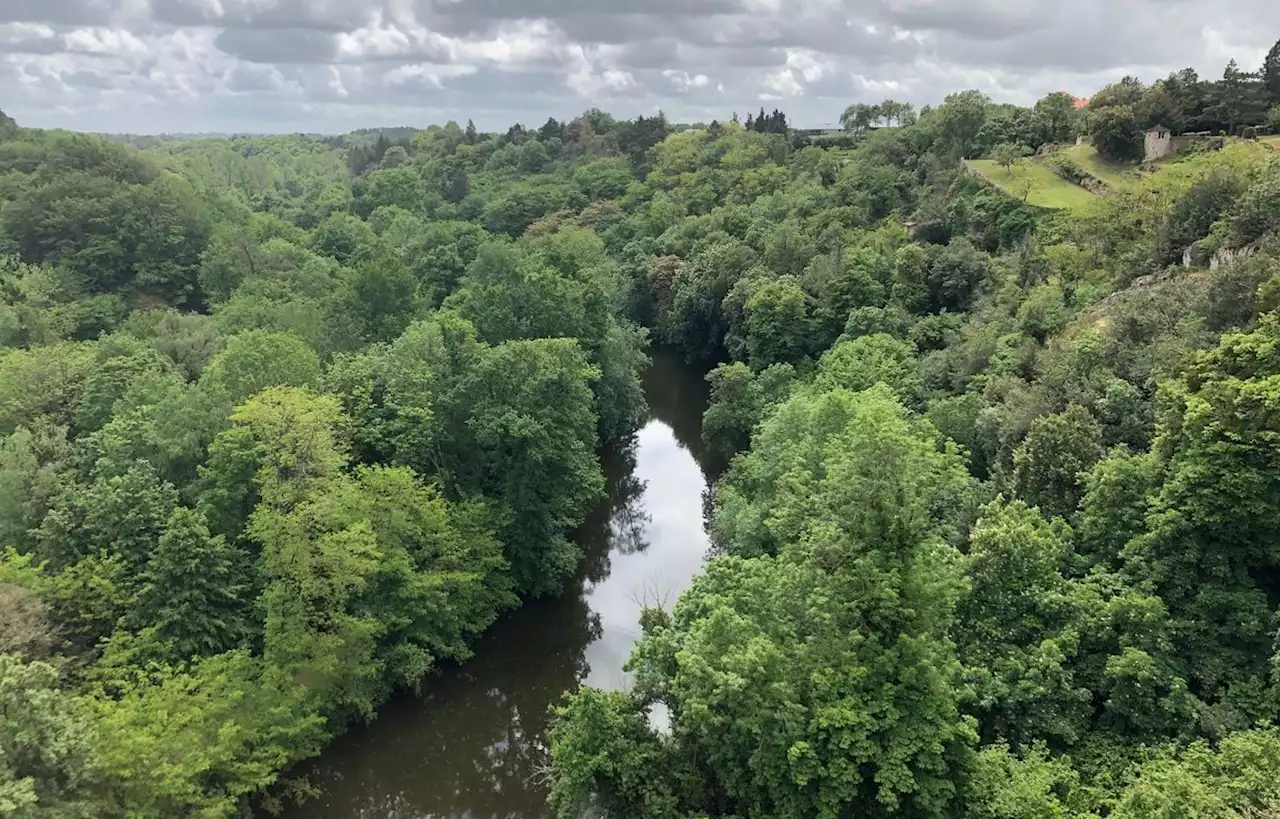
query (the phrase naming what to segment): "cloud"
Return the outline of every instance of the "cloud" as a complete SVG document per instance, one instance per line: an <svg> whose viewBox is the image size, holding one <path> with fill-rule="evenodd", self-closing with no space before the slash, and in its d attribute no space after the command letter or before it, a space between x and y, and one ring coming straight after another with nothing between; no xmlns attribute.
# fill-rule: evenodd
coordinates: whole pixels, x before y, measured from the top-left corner
<svg viewBox="0 0 1280 819"><path fill-rule="evenodd" d="M667 69L662 72L663 76L670 80L678 90L685 91L708 88L711 84L711 79L705 74L700 73L691 75L687 71Z"/></svg>
<svg viewBox="0 0 1280 819"><path fill-rule="evenodd" d="M1253 69L1280 32L1280 4L1270 0L970 0L653 0L641 5L629 0L0 0L0 106L26 124L118 131L275 130L333 131L378 124L414 124L473 118L485 129L568 117L595 105L625 116L662 110L676 119L721 119L771 100L799 124L831 122L848 103L892 97L923 105L970 86L1001 99L1025 104L1054 89L1085 94L1128 73L1151 79L1187 66L1216 77L1230 57Z"/></svg>

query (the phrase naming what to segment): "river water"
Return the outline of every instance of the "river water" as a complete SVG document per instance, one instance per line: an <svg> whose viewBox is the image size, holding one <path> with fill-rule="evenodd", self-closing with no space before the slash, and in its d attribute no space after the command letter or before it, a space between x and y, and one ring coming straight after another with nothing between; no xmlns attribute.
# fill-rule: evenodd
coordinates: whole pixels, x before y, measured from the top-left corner
<svg viewBox="0 0 1280 819"><path fill-rule="evenodd" d="M550 709L567 692L582 684L617 689L629 684L622 667L639 635L639 613L645 603L664 602L670 606L701 566L708 546L702 523L703 492L717 467L704 453L700 436L701 417L707 402L707 385L675 355L658 349L644 380L651 416L628 450L604 454L609 494L578 534L586 556L577 582L560 598L529 602L500 621L476 644L474 659L427 679L419 696L403 695L384 705L374 723L356 727L337 740L306 773L322 794L288 815L296 819L539 819L547 816L546 787L541 777Z"/></svg>

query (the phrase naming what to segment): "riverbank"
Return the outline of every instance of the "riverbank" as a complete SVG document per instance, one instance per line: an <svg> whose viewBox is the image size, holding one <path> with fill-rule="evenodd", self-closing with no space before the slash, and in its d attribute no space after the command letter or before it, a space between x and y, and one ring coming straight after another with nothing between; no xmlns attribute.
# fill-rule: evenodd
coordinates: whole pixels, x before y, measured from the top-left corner
<svg viewBox="0 0 1280 819"><path fill-rule="evenodd" d="M673 353L657 348L644 378L650 416L627 450L602 454L608 485L607 496L577 534L585 556L575 583L559 598L532 601L503 617L477 645L471 662L447 668L426 680L418 697L405 692L383 706L375 722L354 728L301 771L321 795L285 815L291 819L435 817L541 817L546 815L543 769L550 709L567 692L584 683L603 688L624 688L629 680L622 668L639 633L638 617L643 604L659 601L671 606L702 566L708 544L702 525L702 494L720 466L710 461L701 444L701 419L707 403L706 381Z"/></svg>

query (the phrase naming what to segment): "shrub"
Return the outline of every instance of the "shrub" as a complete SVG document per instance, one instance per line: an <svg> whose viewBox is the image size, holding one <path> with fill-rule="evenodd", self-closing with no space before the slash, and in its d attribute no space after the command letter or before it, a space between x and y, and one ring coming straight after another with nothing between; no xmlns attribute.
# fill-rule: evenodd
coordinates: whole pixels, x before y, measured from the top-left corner
<svg viewBox="0 0 1280 819"><path fill-rule="evenodd" d="M1078 163L1064 154L1059 153L1051 155L1045 162L1055 174L1067 181L1077 184L1081 184L1091 177Z"/></svg>

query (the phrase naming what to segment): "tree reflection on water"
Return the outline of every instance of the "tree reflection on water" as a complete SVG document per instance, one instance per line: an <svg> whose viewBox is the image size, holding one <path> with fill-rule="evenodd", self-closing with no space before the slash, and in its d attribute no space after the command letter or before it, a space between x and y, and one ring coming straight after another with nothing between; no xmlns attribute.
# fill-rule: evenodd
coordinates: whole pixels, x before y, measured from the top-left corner
<svg viewBox="0 0 1280 819"><path fill-rule="evenodd" d="M475 658L459 666L446 666L425 682L420 696L401 695L385 705L374 722L351 730L303 772L322 794L293 812L293 819L351 817L374 819L503 819L547 817L543 771L550 708L590 676L592 684L622 684L621 667L638 632L638 593L661 593L654 578L683 587L695 571L705 548L699 495L705 482L699 427L707 393L702 378L659 350L645 382L653 420L626 446L602 455L608 495L577 534L585 554L577 583L559 599L531 601L506 616L475 646Z"/></svg>

